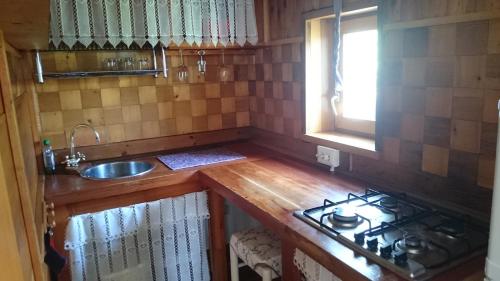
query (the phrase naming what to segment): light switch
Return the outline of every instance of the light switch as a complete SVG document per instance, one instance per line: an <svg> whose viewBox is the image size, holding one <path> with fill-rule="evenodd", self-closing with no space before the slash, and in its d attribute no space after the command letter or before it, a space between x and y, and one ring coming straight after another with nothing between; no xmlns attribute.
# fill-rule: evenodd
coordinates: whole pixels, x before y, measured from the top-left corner
<svg viewBox="0 0 500 281"><path fill-rule="evenodd" d="M334 169L340 165L340 159L339 161L340 155L339 150L321 146L317 146L317 155L316 153L317 162L330 166L330 171L334 171Z"/></svg>

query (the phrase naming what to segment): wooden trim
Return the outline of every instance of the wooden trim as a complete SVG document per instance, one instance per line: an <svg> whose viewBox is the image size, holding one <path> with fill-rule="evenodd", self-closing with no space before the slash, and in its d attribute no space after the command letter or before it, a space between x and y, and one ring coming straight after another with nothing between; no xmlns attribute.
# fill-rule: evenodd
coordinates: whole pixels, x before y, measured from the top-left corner
<svg viewBox="0 0 500 281"><path fill-rule="evenodd" d="M210 249L211 263L212 279L219 281L228 281L226 248L225 225L224 218L225 220L224 198L215 191L210 189L208 192L208 199L210 214Z"/></svg>
<svg viewBox="0 0 500 281"><path fill-rule="evenodd" d="M270 40L271 36L270 35L270 21L269 4L269 0L263 0L263 28L264 32L263 37L263 42L264 44L268 44Z"/></svg>
<svg viewBox="0 0 500 281"><path fill-rule="evenodd" d="M259 45L260 47L273 46L283 45L296 43L300 43L304 42L304 37L302 36L296 36L298 37L294 37L283 39L273 40L263 44Z"/></svg>
<svg viewBox="0 0 500 281"><path fill-rule="evenodd" d="M412 21L392 23L383 25L383 31L393 30L415 28L420 27L424 27L457 23L475 21L497 19L495 18L500 18L500 11L496 10L491 10L493 11L466 14L441 17L432 18Z"/></svg>
<svg viewBox="0 0 500 281"><path fill-rule="evenodd" d="M342 17L347 16L351 16L365 13L369 13L377 10L378 6L376 0L374 1L362 1L366 3L352 5L348 5L344 4L343 9L341 15ZM314 10L303 13L302 17L305 20L313 19L330 18L335 18L334 13L333 6L329 6L324 8Z"/></svg>
<svg viewBox="0 0 500 281"><path fill-rule="evenodd" d="M316 144L325 146L337 149L342 151L374 159L380 159L380 154L375 148L375 140L352 135L344 134L336 132L321 132L319 133L307 133L301 138L305 141L311 142Z"/></svg>
<svg viewBox="0 0 500 281"><path fill-rule="evenodd" d="M0 78L3 98L12 151L15 169L16 177L18 181L20 198L22 207L22 211L28 239L29 248L31 255L31 261L34 272L35 280L45 280L42 264L43 259L40 250L38 232L35 225L34 210L30 197L30 187L27 180L19 133L15 110L15 103L12 96L12 87L8 65L6 45L4 40L3 33L0 32Z"/></svg>

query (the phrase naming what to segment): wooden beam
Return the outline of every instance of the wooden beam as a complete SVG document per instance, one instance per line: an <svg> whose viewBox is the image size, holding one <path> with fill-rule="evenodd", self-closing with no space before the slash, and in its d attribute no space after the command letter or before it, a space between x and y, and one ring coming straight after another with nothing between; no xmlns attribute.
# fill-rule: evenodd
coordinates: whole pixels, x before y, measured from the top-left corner
<svg viewBox="0 0 500 281"><path fill-rule="evenodd" d="M270 23L269 4L269 0L263 0L263 23L264 27L263 28L264 32L263 37L263 43L266 44L270 41Z"/></svg>
<svg viewBox="0 0 500 281"><path fill-rule="evenodd" d="M401 29L405 29L423 27L441 25L457 23L474 21L489 20L493 19L500 18L500 10L493 10L486 12L470 13L468 14L439 17L425 19L412 21L408 21L395 23L387 24L383 27L384 31Z"/></svg>
<svg viewBox="0 0 500 281"><path fill-rule="evenodd" d="M211 243L210 247L211 263L212 279L219 281L228 281L226 248L225 227L224 219L225 215L224 206L224 198L213 190L209 190L208 195L210 214L210 234L211 238L210 243Z"/></svg>

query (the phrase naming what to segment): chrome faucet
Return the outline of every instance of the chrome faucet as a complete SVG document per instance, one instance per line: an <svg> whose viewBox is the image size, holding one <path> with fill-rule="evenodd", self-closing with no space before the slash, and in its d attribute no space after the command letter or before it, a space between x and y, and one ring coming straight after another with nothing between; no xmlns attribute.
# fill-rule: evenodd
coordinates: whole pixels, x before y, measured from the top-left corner
<svg viewBox="0 0 500 281"><path fill-rule="evenodd" d="M96 138L96 143L99 144L100 142L100 138L99 134L96 130L96 129L91 126L87 124L82 123L77 125L72 128L70 138L70 155L66 155L66 160L62 162L62 164L66 164L66 167L77 168L81 160L85 161L86 160L86 156L82 153L78 152L75 153L75 134L78 128L87 128L91 129L94 133Z"/></svg>

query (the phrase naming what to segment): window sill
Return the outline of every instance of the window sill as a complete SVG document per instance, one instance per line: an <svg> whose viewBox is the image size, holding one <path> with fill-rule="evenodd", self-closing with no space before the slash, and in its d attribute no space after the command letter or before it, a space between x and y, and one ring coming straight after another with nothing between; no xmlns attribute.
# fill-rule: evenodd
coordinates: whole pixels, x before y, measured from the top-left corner
<svg viewBox="0 0 500 281"><path fill-rule="evenodd" d="M307 133L303 136L303 140L320 145L337 149L341 151L350 153L378 160L380 158L380 154L375 148L375 140L370 138L362 137L346 134L335 132L321 132L319 133Z"/></svg>

